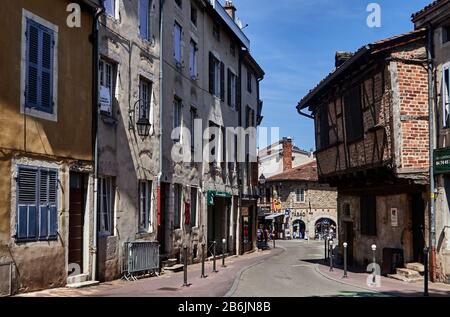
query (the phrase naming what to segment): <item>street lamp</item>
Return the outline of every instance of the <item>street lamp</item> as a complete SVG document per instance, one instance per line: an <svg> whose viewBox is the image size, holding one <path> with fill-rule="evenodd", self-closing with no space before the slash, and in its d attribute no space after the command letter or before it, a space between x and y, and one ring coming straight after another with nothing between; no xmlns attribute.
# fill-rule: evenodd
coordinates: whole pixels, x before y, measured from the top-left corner
<svg viewBox="0 0 450 317"><path fill-rule="evenodd" d="M347 271L347 251L348 243L346 242L343 243L344 251L344 274L343 278L348 278Z"/></svg>
<svg viewBox="0 0 450 317"><path fill-rule="evenodd" d="M330 240L330 271L333 271L333 251L334 247L333 244L334 244L333 240Z"/></svg>
<svg viewBox="0 0 450 317"><path fill-rule="evenodd" d="M137 130L137 132L140 137L146 137L149 135L151 124L148 118L149 117L147 113L150 110L145 103L145 100L140 99L135 102L133 109L129 109L129 130L135 131L135 127ZM139 110L138 114L139 118L136 123L136 113L137 115L136 107L139 106Z"/></svg>
<svg viewBox="0 0 450 317"><path fill-rule="evenodd" d="M373 262L375 265L376 261L376 251L377 247L374 243L371 247L371 248L373 252Z"/></svg>

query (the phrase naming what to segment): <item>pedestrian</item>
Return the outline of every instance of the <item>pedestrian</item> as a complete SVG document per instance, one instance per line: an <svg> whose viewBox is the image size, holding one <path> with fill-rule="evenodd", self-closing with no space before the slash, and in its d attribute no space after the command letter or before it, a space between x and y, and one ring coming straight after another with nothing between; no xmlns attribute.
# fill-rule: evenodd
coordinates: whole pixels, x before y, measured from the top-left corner
<svg viewBox="0 0 450 317"><path fill-rule="evenodd" d="M269 247L268 246L269 230L266 228L264 231L264 236L265 248Z"/></svg>

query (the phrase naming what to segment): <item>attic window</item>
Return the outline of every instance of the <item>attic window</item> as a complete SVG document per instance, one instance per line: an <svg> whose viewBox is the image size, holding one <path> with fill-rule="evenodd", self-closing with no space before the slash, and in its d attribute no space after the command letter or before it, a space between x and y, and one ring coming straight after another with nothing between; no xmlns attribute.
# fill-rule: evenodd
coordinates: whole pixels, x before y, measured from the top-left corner
<svg viewBox="0 0 450 317"><path fill-rule="evenodd" d="M450 42L450 25L448 25L443 27L442 40L443 38L443 44Z"/></svg>

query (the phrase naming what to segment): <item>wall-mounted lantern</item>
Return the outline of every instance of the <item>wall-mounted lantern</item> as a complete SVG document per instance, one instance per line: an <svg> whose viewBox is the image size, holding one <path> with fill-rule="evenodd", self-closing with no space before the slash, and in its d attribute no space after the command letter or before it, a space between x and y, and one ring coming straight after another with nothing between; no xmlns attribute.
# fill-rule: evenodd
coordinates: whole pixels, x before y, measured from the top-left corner
<svg viewBox="0 0 450 317"><path fill-rule="evenodd" d="M136 101L133 108L129 110L129 130L137 131L138 135L143 138L149 136L151 125L149 118L150 105L147 105L144 100L140 99L141 100ZM135 110L138 106L138 111ZM138 120L136 122L136 116Z"/></svg>

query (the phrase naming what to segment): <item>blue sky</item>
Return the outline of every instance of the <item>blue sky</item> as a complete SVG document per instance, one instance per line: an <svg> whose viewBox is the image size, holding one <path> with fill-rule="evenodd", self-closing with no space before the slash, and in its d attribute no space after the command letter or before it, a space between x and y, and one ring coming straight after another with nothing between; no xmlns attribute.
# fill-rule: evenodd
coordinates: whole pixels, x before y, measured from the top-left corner
<svg viewBox="0 0 450 317"><path fill-rule="evenodd" d="M296 145L308 150L315 147L313 121L299 116L295 108L299 100L334 68L334 56L336 51L354 51L366 44L388 37L413 30L413 25L410 18L412 14L433 1L430 0L283 0L234 0L238 16L247 26L244 31L251 40L251 52L266 72L266 76L261 86L261 94L264 104L262 127L280 127L280 136L292 136ZM369 14L366 10L368 3L377 2L382 8L382 24L380 28L368 28L366 21Z"/></svg>

